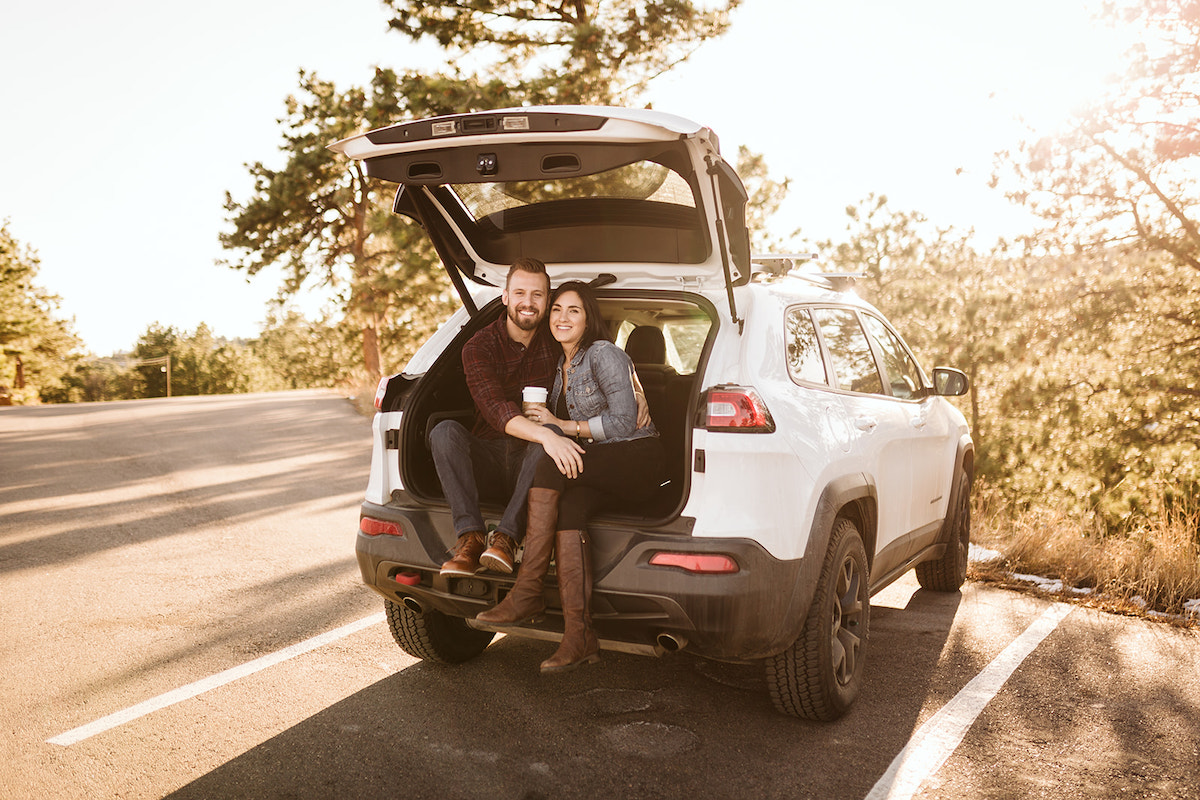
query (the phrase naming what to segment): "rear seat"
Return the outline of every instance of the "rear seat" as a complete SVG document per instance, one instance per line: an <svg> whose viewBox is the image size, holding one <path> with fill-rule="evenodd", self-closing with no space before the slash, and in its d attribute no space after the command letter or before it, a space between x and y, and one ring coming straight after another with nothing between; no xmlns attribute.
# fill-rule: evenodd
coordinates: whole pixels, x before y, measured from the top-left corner
<svg viewBox="0 0 1200 800"><path fill-rule="evenodd" d="M654 326L640 326L633 330L626 341L625 350L633 362L639 379L643 387L652 419L661 436L666 457L666 478L668 482L663 491L663 504L671 507L655 510L666 514L679 499L686 462L684 450L688 425L687 410L695 376L678 374L676 370L666 363L665 341L661 330Z"/></svg>

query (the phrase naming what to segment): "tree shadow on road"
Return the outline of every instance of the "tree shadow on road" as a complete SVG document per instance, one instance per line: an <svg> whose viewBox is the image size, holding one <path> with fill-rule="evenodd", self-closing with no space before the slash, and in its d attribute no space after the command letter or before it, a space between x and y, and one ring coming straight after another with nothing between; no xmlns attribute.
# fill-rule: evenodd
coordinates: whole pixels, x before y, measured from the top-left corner
<svg viewBox="0 0 1200 800"><path fill-rule="evenodd" d="M108 550L184 534L209 526L246 525L278 513L285 506L362 493L370 452L369 425L343 398L327 393L303 392L255 396L205 397L24 409L0 419L0 513L0 574L52 565L62 566Z"/></svg>
<svg viewBox="0 0 1200 800"><path fill-rule="evenodd" d="M1115 797L1200 798L1200 719L1194 702L1200 691L1200 641L1195 632L1077 607L1009 680L1003 692L983 711L976 723L976 731L950 759L928 797Z"/></svg>

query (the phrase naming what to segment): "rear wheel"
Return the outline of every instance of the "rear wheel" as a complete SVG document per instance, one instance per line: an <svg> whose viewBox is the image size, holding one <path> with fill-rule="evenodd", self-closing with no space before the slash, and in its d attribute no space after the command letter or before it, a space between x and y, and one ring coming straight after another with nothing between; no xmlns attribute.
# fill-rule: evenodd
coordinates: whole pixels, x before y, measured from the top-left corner
<svg viewBox="0 0 1200 800"><path fill-rule="evenodd" d="M933 591L950 592L958 591L965 582L969 555L971 517L970 508L970 481L962 467L957 465L947 516L943 524L944 535L942 541L946 543L946 549L940 558L918 564L915 571L920 586Z"/></svg>
<svg viewBox="0 0 1200 800"><path fill-rule="evenodd" d="M869 627L869 605L867 560L860 534L852 521L842 518L835 522L828 551L813 601L800 635L790 648L766 661L767 681L775 707L785 714L821 721L835 720L847 712L860 693Z"/></svg>
<svg viewBox="0 0 1200 800"><path fill-rule="evenodd" d="M494 632L476 630L468 626L465 620L432 610L419 614L397 603L385 599L385 609L388 622L393 638L402 650L419 659L448 664L464 662L482 653L494 638Z"/></svg>

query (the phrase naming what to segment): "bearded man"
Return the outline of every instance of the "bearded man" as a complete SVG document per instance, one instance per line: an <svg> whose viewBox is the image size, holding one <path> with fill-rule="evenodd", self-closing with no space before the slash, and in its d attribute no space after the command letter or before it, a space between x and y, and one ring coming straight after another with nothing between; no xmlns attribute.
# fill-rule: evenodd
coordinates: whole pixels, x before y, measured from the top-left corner
<svg viewBox="0 0 1200 800"><path fill-rule="evenodd" d="M463 348L462 357L466 381L477 411L472 430L452 419L438 423L430 434L430 444L437 472L450 507L457 539L450 558L442 566L442 575L469 576L485 568L511 575L516 552L523 535L527 496L540 455L578 460L583 448L522 416L522 388L530 385L549 388L561 350L544 325L551 286L544 262L523 257L510 266L502 298L507 313L475 334ZM504 487L510 497L500 521L488 540L479 506L479 487Z"/></svg>

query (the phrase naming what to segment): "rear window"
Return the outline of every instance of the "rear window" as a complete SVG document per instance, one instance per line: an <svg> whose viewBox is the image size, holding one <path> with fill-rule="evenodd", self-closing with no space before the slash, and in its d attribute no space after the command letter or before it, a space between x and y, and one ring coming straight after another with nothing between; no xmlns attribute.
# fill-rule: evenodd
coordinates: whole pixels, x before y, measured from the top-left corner
<svg viewBox="0 0 1200 800"><path fill-rule="evenodd" d="M670 166L651 160L642 160L589 175L548 175L532 180L449 184L438 189L448 195L442 200L472 248L486 261L497 264L510 264L521 256L533 256L547 263L630 263L703 264L711 251L703 208L688 177Z"/></svg>
<svg viewBox="0 0 1200 800"><path fill-rule="evenodd" d="M648 161L642 161L597 174L577 177L546 178L528 181L488 183L456 184L451 187L458 196L466 209L476 220L501 211L566 200L619 199L663 203L694 210L696 205L691 188L683 177L663 165Z"/></svg>

